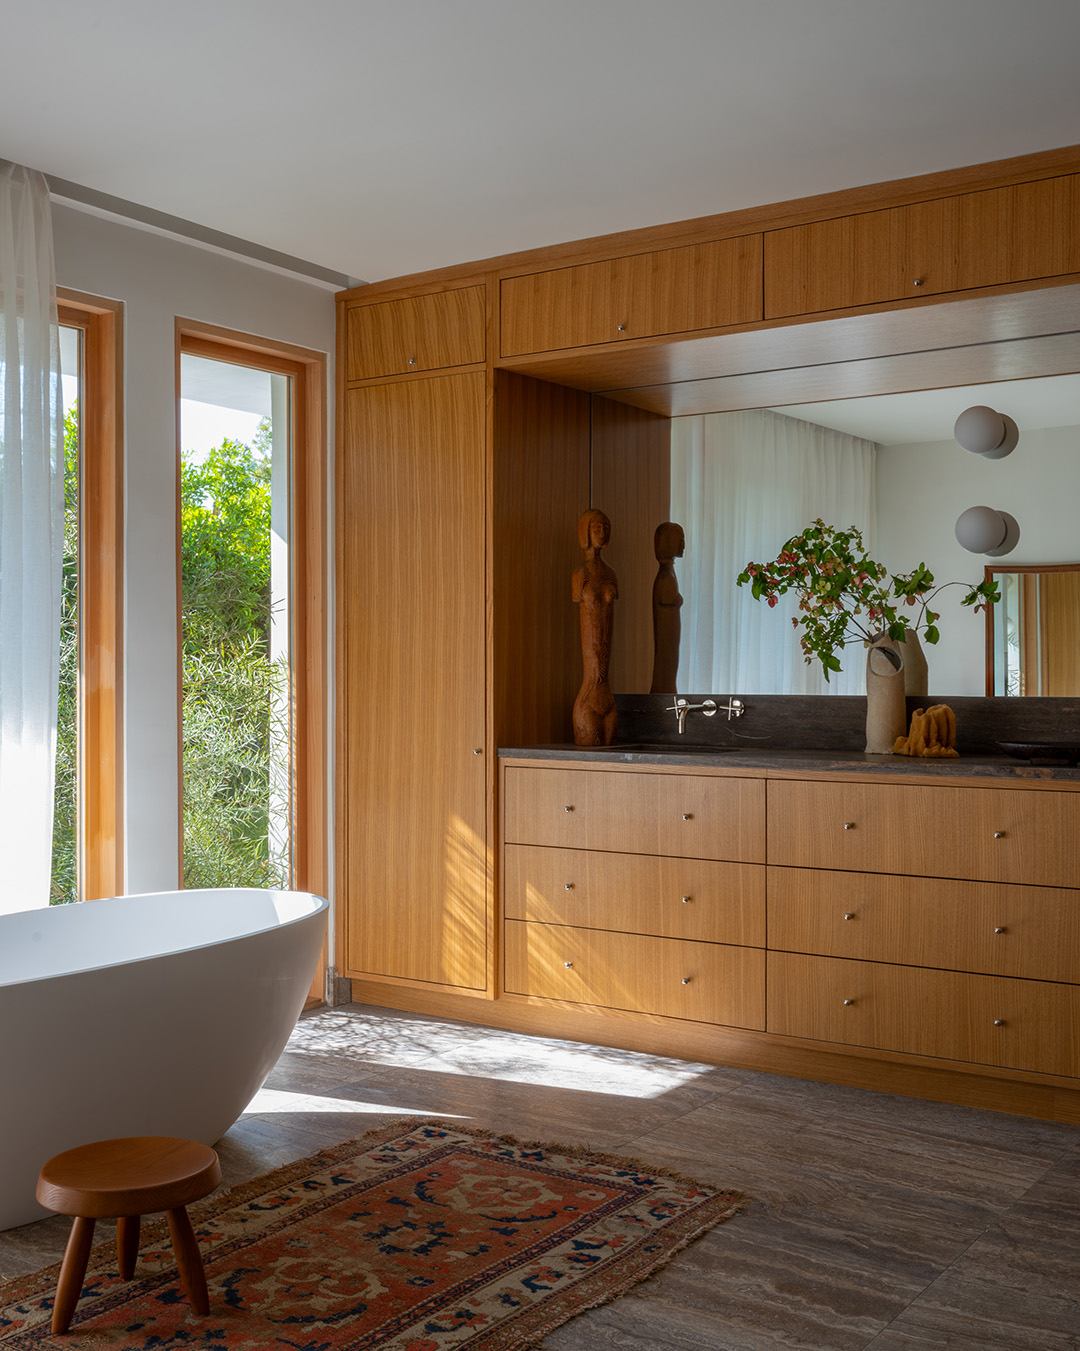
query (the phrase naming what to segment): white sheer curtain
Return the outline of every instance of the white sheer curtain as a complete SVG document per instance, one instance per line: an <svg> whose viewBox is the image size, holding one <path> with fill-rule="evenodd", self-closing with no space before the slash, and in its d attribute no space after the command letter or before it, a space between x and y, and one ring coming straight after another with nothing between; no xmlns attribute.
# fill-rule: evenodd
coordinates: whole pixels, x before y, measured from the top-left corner
<svg viewBox="0 0 1080 1351"><path fill-rule="evenodd" d="M767 410L677 418L672 421L671 518L684 526L687 550L678 571L684 601L679 693L772 694L865 693L863 647L848 647L841 658L844 670L826 684L818 662L806 666L791 619L798 604L788 595L774 609L753 600L749 587L737 588L735 579L749 561L772 561L785 541L817 517L836 527L858 526L872 554L873 545L876 445L868 441Z"/></svg>
<svg viewBox="0 0 1080 1351"><path fill-rule="evenodd" d="M47 905L50 885L59 647L60 577L63 537L63 449L59 345L49 195L42 174L0 160L0 541L0 853L4 875L0 890L0 913Z"/></svg>

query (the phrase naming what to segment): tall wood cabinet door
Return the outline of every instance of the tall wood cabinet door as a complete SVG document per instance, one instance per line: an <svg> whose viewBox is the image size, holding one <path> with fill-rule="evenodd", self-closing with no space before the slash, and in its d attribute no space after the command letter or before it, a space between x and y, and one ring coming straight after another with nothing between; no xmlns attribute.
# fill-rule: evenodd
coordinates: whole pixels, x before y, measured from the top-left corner
<svg viewBox="0 0 1080 1351"><path fill-rule="evenodd" d="M354 389L346 394L344 490L344 660L345 764L344 845L347 851L347 948L350 973L383 975L478 989L486 985L488 857L484 755L485 715L485 376L474 372Z"/></svg>
<svg viewBox="0 0 1080 1351"><path fill-rule="evenodd" d="M1067 274L1080 270L1080 174L1066 176L848 216L765 233L765 318L831 310Z"/></svg>
<svg viewBox="0 0 1080 1351"><path fill-rule="evenodd" d="M762 236L753 235L657 251L505 279L501 284L501 349L505 356L754 322L761 319Z"/></svg>

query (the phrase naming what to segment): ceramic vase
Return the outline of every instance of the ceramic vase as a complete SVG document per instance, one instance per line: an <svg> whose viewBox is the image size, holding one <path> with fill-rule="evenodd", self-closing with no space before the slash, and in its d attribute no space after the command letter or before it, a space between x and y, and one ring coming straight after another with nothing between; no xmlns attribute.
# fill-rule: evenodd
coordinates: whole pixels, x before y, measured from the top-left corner
<svg viewBox="0 0 1080 1351"><path fill-rule="evenodd" d="M928 669L927 660L918 633L914 630L909 629L900 647L903 662L905 695L923 698L928 695Z"/></svg>
<svg viewBox="0 0 1080 1351"><path fill-rule="evenodd" d="M867 701L866 726L866 752L872 754L892 754L896 738L906 735L905 669L902 646L886 634L879 634L871 644L867 652L866 675Z"/></svg>

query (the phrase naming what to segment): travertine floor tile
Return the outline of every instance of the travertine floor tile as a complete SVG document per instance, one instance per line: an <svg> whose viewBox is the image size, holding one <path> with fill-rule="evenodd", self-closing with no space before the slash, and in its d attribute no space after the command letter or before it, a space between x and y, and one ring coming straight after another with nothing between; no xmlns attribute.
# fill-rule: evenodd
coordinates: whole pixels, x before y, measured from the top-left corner
<svg viewBox="0 0 1080 1351"><path fill-rule="evenodd" d="M516 1034L386 1010L348 1006L307 1015L251 1108L217 1145L227 1186L404 1115L441 1117L524 1138L579 1144L632 1157L748 1193L746 1211L709 1232L631 1294L571 1321L545 1339L545 1351L961 1351L1080 1351L1076 1274L1080 1249L1080 1128L838 1087ZM55 1217L0 1235L0 1278L31 1271L62 1256L70 1222Z"/></svg>

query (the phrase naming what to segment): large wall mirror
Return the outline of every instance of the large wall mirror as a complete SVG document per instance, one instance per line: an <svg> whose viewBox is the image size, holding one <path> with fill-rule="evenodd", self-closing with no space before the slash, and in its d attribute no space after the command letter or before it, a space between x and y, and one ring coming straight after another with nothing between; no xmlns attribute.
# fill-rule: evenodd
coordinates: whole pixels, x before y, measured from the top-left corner
<svg viewBox="0 0 1080 1351"><path fill-rule="evenodd" d="M610 516L614 530L608 556L620 579L611 683L619 693L648 693L652 678L652 585L658 571L652 532L661 521L675 520L685 528L685 553L674 563L683 599L679 694L860 693L863 689L863 648L846 648L844 677L822 682L817 664L804 667L790 621L734 587L734 576L750 560L772 559L786 538L818 515L835 526L866 526L873 556L898 573L925 561L939 583L961 582L938 596L940 642L927 650L932 696L988 693L985 618L959 605L966 587L982 580L987 558L964 551L953 535L956 518L971 505L987 505L1010 512L1021 524L1020 544L1001 565L1011 577L1068 566L1078 589L1076 505L1080 498L1080 314L1074 313L1070 332L1039 335L960 347L685 382L673 394L658 387L601 396L634 404L624 428L619 415L594 419L592 502ZM1015 418L1021 441L1010 457L994 462L965 452L951 436L957 415L972 404L988 404ZM1030 693L1076 696L1078 617L1067 628L1047 619L1040 630L1045 676ZM1004 374L1015 378L947 383L951 373ZM1071 639L1072 672L1064 676L1057 658ZM798 393L842 395L784 401L786 388ZM773 654L763 661L757 647L765 645Z"/></svg>
<svg viewBox="0 0 1080 1351"><path fill-rule="evenodd" d="M1080 697L1080 563L1049 565L986 566L986 577L996 579L1002 599L986 614L986 694L1000 696Z"/></svg>

